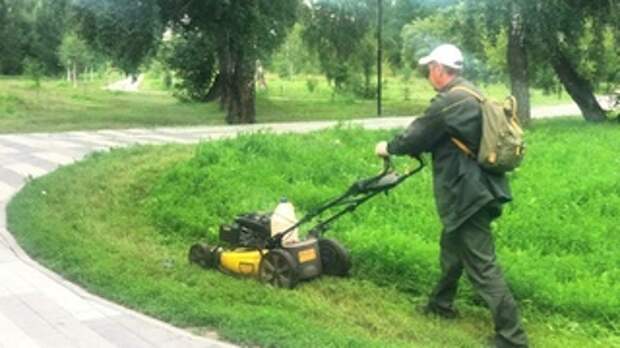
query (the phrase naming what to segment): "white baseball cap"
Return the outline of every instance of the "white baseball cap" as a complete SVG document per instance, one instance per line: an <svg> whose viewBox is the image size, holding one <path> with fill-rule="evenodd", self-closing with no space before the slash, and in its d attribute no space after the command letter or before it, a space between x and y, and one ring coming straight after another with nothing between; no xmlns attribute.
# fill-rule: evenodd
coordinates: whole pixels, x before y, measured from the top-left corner
<svg viewBox="0 0 620 348"><path fill-rule="evenodd" d="M418 60L419 65L426 65L434 61L445 66L455 69L460 70L463 68L463 56L460 50L455 46L451 44L442 44L434 49L430 54Z"/></svg>

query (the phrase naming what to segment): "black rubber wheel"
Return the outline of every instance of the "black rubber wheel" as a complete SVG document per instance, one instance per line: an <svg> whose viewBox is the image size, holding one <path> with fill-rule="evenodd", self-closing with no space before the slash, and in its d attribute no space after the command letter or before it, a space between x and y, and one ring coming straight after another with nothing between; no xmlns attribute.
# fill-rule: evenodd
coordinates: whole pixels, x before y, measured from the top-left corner
<svg viewBox="0 0 620 348"><path fill-rule="evenodd" d="M298 282L296 266L297 265L292 255L288 252L281 249L274 249L269 251L262 257L259 268L259 278L261 282L269 284L276 287L287 288L294 288Z"/></svg>
<svg viewBox="0 0 620 348"><path fill-rule="evenodd" d="M334 240L321 238L318 242L319 244L319 250L322 266L322 273L327 275L343 277L348 275L351 265L350 257L348 251L338 242Z"/></svg>
<svg viewBox="0 0 620 348"><path fill-rule="evenodd" d="M194 263L204 268L210 268L215 267L216 255L215 248L211 248L205 244L198 243L191 246L189 250L188 259L190 263Z"/></svg>

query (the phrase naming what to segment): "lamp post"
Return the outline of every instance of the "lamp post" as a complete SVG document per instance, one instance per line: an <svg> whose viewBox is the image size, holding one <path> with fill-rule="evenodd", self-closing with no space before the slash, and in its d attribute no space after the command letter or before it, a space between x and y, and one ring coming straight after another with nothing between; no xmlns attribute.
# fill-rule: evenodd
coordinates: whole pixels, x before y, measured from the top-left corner
<svg viewBox="0 0 620 348"><path fill-rule="evenodd" d="M382 62L383 58L382 41L383 17L383 0L378 0L377 30L377 115L382 117Z"/></svg>

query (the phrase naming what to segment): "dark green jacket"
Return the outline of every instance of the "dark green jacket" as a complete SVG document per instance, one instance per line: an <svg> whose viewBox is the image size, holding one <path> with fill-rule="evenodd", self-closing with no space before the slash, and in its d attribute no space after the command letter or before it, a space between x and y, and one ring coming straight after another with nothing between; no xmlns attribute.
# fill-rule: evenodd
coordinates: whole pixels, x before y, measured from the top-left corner
<svg viewBox="0 0 620 348"><path fill-rule="evenodd" d="M454 230L482 208L488 206L495 208L495 215L500 216L500 204L512 200L507 178L503 175L495 175L482 170L475 160L466 156L451 140L453 136L465 143L474 153L478 152L481 134L481 109L478 101L466 92L460 90L450 91L454 86L461 85L479 92L471 83L461 77L457 77L433 98L431 104L423 116L413 121L406 130L388 143L388 153L396 155L417 155L429 151L432 155L432 162L434 191L439 216L447 232Z"/></svg>

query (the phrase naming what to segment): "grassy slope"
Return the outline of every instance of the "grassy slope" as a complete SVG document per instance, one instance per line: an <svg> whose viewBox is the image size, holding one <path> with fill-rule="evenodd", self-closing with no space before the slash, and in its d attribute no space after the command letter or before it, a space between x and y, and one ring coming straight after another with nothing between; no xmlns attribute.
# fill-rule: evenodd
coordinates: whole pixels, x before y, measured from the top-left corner
<svg viewBox="0 0 620 348"><path fill-rule="evenodd" d="M0 77L0 132L29 132L89 129L218 124L224 123L224 114L214 103L206 104L181 103L160 87L158 81L147 77L144 88L140 93L124 93L104 91L102 87L113 79L82 84L75 89L63 81L42 81L42 88L34 88L32 82L25 79ZM316 90L310 94L306 86L306 77L285 81L271 76L268 90L259 90L257 94L257 121L264 122L345 119L374 116L376 112L376 102L372 100L363 100L340 96L334 96L324 80L318 79ZM432 91L425 81L415 79L407 83L393 77L385 86L384 115L408 115L419 114L432 96ZM554 96L543 96L535 90L532 100L543 103L565 103L567 98L559 99ZM506 88L499 86L490 86L487 91L499 99L506 94ZM405 88L409 89L409 97L405 98Z"/></svg>
<svg viewBox="0 0 620 348"><path fill-rule="evenodd" d="M213 271L202 271L186 263L186 248L201 234L213 239L216 225L238 211L268 209L284 191L303 210L340 191L355 178L376 172L378 167L368 145L388 133L338 130L301 137L246 137L234 142L205 144L198 148L184 146L142 147L91 156L88 160L33 181L9 203L8 224L28 253L50 267L96 293L181 326L205 330L216 329L221 335L236 342L294 347L341 346L478 347L491 330L487 311L474 305L466 288L459 303L465 317L453 323L427 318L412 311L414 304L422 302L437 272L437 223L430 196L430 180L428 170L385 198L379 198L360 209L356 215L340 220L330 233L346 242L355 260L354 277L345 280L326 278L303 284L294 291L271 289L251 280L236 279ZM530 135L530 155L524 168L513 181L517 200L496 227L500 258L506 267L507 275L525 310L526 325L535 347L620 347L618 324L618 208L620 194L614 165L620 136L618 127L590 126L572 120L538 124ZM571 146L588 141L588 148L582 148ZM403 202L409 202L402 210L396 207ZM320 154L334 159L327 162ZM396 222L409 224L405 229Z"/></svg>

